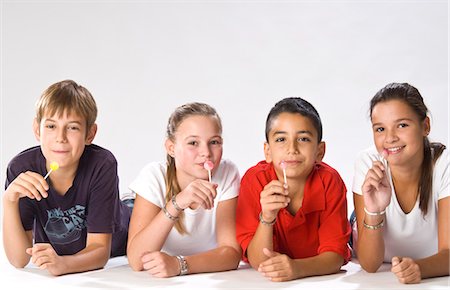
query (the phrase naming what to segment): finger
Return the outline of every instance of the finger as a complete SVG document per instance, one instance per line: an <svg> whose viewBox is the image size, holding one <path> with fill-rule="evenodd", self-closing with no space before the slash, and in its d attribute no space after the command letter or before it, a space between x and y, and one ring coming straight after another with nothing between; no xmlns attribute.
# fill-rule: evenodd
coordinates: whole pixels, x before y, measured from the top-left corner
<svg viewBox="0 0 450 290"><path fill-rule="evenodd" d="M397 266L400 262L400 258L396 256L394 256L391 261L393 267Z"/></svg>
<svg viewBox="0 0 450 290"><path fill-rule="evenodd" d="M30 199L34 199L41 200L43 196L42 195L40 191L39 191L37 187L40 183L35 182L32 177L26 174L22 173L13 183L17 186L13 189L17 192L22 196L26 196L30 198ZM40 190L42 190L46 194L45 190L41 189Z"/></svg>
<svg viewBox="0 0 450 290"><path fill-rule="evenodd" d="M267 248L263 248L263 254L267 256L269 258L271 258L277 256L278 254L277 252L270 250Z"/></svg>
<svg viewBox="0 0 450 290"><path fill-rule="evenodd" d="M288 195L288 191L286 189L283 184L280 183L275 185L276 184L266 185L266 186L261 193L261 197L268 196L276 194L280 195L284 195L284 196Z"/></svg>
<svg viewBox="0 0 450 290"><path fill-rule="evenodd" d="M28 171L20 175L22 179L32 186L32 189L34 189L38 191L42 196L46 198L48 196L47 191L49 188L48 183L43 178L40 174L34 172Z"/></svg>

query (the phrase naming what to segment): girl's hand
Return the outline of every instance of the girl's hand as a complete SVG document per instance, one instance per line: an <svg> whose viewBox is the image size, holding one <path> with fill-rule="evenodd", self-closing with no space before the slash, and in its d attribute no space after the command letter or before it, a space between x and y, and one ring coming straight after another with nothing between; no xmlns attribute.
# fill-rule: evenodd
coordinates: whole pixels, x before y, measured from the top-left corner
<svg viewBox="0 0 450 290"><path fill-rule="evenodd" d="M368 171L366 175L365 180L362 186L362 191L364 200L364 204L366 208L369 212L380 212L384 211L389 204L391 199L391 188L390 183L387 176L386 169L383 164L379 161L374 161L372 168Z"/></svg>
<svg viewBox="0 0 450 290"><path fill-rule="evenodd" d="M66 266L62 257L58 255L54 249L51 244L45 243L37 243L31 248L26 249L26 253L32 256L30 261L35 265L41 269L45 269L51 274L55 276L61 275L61 274L65 273Z"/></svg>
<svg viewBox="0 0 450 290"><path fill-rule="evenodd" d="M420 283L421 279L421 273L420 268L416 262L407 256L402 258L398 257L392 257L392 265L391 272L395 274L400 282L406 284L411 284Z"/></svg>
<svg viewBox="0 0 450 290"><path fill-rule="evenodd" d="M263 190L260 195L260 200L262 211L262 216L265 221L269 222L273 221L276 217L280 209L286 207L290 201L287 190L281 182L277 180L273 180L265 186Z"/></svg>
<svg viewBox="0 0 450 290"><path fill-rule="evenodd" d="M145 254L141 259L143 264L143 269L153 276L162 278L166 277L170 277L179 275L180 271L180 266L177 258L175 257L159 251L156 251Z"/></svg>
<svg viewBox="0 0 450 290"><path fill-rule="evenodd" d="M176 199L178 206L184 209L188 207L193 206L197 204L201 206L206 209L210 209L214 207L214 199L217 194L216 189L218 185L209 182L205 180L197 179L189 184L188 186L177 195Z"/></svg>
<svg viewBox="0 0 450 290"><path fill-rule="evenodd" d="M289 256L272 251L266 248L263 248L263 253L269 258L263 262L259 265L258 270L264 276L268 278L272 281L280 282L292 280L298 278L294 266L294 261Z"/></svg>
<svg viewBox="0 0 450 290"><path fill-rule="evenodd" d="M11 202L16 202L23 197L27 197L31 199L35 199L39 201L43 198L47 198L48 196L47 190L49 189L48 183L46 181L41 175L35 172L27 171L28 172L22 173L13 180L4 193L7 200Z"/></svg>

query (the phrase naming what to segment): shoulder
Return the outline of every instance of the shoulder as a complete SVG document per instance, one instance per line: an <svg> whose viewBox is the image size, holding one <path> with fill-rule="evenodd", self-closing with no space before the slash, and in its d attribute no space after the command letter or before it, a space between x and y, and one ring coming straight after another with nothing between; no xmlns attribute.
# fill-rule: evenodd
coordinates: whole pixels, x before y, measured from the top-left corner
<svg viewBox="0 0 450 290"><path fill-rule="evenodd" d="M106 162L113 163L117 164L117 161L115 157L112 152L107 149L104 148L94 144L92 144L86 146L82 156L81 158L84 159L88 160L90 162L102 162L100 161Z"/></svg>
<svg viewBox="0 0 450 290"><path fill-rule="evenodd" d="M442 153L436 161L434 166L436 171L448 171L450 160L449 161L448 148L444 149Z"/></svg>
<svg viewBox="0 0 450 290"><path fill-rule="evenodd" d="M230 177L239 176L239 171L236 165L230 160L226 159L222 159L219 165L219 167L217 173L219 175L225 178Z"/></svg>
<svg viewBox="0 0 450 290"><path fill-rule="evenodd" d="M21 152L12 158L8 164L8 168L12 169L21 170L21 171L26 170L36 170L38 166L44 159L44 157L40 148L40 146L36 146L29 148Z"/></svg>
<svg viewBox="0 0 450 290"><path fill-rule="evenodd" d="M343 181L340 175L337 170L332 167L324 162L317 163L314 170L315 174L311 174L309 178L310 178L313 183L321 181L322 184L326 187L330 185L334 186L339 184L345 186Z"/></svg>
<svg viewBox="0 0 450 290"><path fill-rule="evenodd" d="M271 180L273 179L274 171L272 164L265 161L261 161L247 170L242 179L244 180L254 179L259 180L266 183Z"/></svg>

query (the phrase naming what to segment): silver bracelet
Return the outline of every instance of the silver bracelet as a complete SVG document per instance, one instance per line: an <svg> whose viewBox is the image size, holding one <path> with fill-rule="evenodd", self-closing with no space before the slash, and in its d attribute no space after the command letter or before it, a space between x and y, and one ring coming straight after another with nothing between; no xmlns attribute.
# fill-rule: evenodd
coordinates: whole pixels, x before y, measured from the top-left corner
<svg viewBox="0 0 450 290"><path fill-rule="evenodd" d="M186 260L184 256L180 255L177 255L176 257L179 263L180 269L180 271L179 276L188 274L188 265Z"/></svg>
<svg viewBox="0 0 450 290"><path fill-rule="evenodd" d="M263 224L269 226L271 226L275 224L276 220L276 217L273 221L269 222L265 221L262 216L262 212L260 212L259 217L259 221Z"/></svg>
<svg viewBox="0 0 450 290"><path fill-rule="evenodd" d="M366 224L366 223L363 219L363 226L368 229L372 230L376 230L382 228L384 225L384 220L382 220L379 224L375 225L370 225Z"/></svg>
<svg viewBox="0 0 450 290"><path fill-rule="evenodd" d="M162 210L167 218L168 218L173 221L177 221L178 219L178 217L171 215L166 208L166 207L165 205L162 209Z"/></svg>
<svg viewBox="0 0 450 290"><path fill-rule="evenodd" d="M183 211L184 209L180 207L179 206L176 201L176 195L174 195L171 199L172 204L177 211Z"/></svg>
<svg viewBox="0 0 450 290"><path fill-rule="evenodd" d="M366 207L364 207L364 210L367 215L372 216L379 216L385 214L386 210L380 211L382 212L371 212L366 209Z"/></svg>

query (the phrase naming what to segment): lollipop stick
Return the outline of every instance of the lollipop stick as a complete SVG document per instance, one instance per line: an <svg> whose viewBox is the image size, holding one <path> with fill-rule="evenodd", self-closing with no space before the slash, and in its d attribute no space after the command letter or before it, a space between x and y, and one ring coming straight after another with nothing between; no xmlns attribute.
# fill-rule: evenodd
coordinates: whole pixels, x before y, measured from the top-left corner
<svg viewBox="0 0 450 290"><path fill-rule="evenodd" d="M44 177L44 180L47 179L50 174L53 170L54 169L50 169Z"/></svg>

